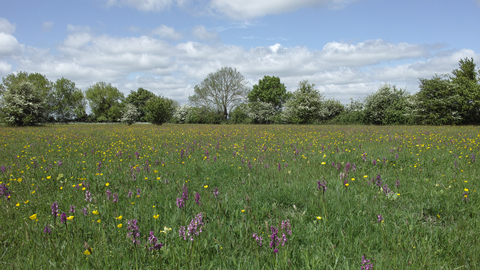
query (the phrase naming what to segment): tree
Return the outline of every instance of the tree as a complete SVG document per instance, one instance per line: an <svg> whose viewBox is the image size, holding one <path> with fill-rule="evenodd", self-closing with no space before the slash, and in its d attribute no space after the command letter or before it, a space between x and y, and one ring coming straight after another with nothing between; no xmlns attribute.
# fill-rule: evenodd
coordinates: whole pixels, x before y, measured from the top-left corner
<svg viewBox="0 0 480 270"><path fill-rule="evenodd" d="M480 74L480 70L476 71L476 65L471 57L471 59L466 58L459 61L459 68L452 71L453 76L450 77L451 81L455 87L455 91L459 96L458 104L459 108L457 109L462 119L462 124L476 124L480 123L480 87L479 80L476 73Z"/></svg>
<svg viewBox="0 0 480 270"><path fill-rule="evenodd" d="M97 121L116 121L120 119L123 105L122 102L124 99L124 95L115 87L110 84L106 84L105 82L99 82L89 87L85 93L91 109Z"/></svg>
<svg viewBox="0 0 480 270"><path fill-rule="evenodd" d="M155 96L155 94L143 88L138 88L136 92L132 90L128 96L126 97L125 102L128 103L133 104L137 109L140 115L139 116L139 120L143 122L146 121L145 114L145 103L151 98Z"/></svg>
<svg viewBox="0 0 480 270"><path fill-rule="evenodd" d="M416 95L418 111L417 112L418 119L421 124L440 125L459 124L462 120L459 110L459 106L461 97L456 91L455 86L449 79L447 76L440 76L436 75L431 79L420 79L420 84L419 86L420 90Z"/></svg>
<svg viewBox="0 0 480 270"><path fill-rule="evenodd" d="M263 102L272 104L275 110L279 111L288 98L287 91L284 84L280 83L280 77L271 76L264 76L264 78L259 80L258 84L253 86L252 91L248 94L248 98L249 102Z"/></svg>
<svg viewBox="0 0 480 270"><path fill-rule="evenodd" d="M20 82L9 84L4 88L2 89L0 107L1 111L4 115L4 118L7 124L17 126L25 126L34 125L38 123L43 122L45 114L46 102L45 98L35 87L31 82L25 81L20 81Z"/></svg>
<svg viewBox="0 0 480 270"><path fill-rule="evenodd" d="M73 120L73 118L82 118L85 112L85 108L86 102L83 94L81 90L75 87L75 83L72 81L67 79L63 78L57 80L53 85L51 98L52 110L56 117L57 121L67 122Z"/></svg>
<svg viewBox="0 0 480 270"><path fill-rule="evenodd" d="M252 102L248 104L247 111L247 116L255 122L253 123L262 124L267 124L272 122L277 112L273 104L268 102L265 102L260 101L256 102Z"/></svg>
<svg viewBox="0 0 480 270"><path fill-rule="evenodd" d="M325 113L324 114L324 118L321 120L328 120L333 118L339 115L346 110L344 106L341 102L332 98L324 101L322 106Z"/></svg>
<svg viewBox="0 0 480 270"><path fill-rule="evenodd" d="M194 95L189 97L189 102L198 107L207 108L214 111L221 111L225 120L227 119L228 113L235 106L245 99L248 93L245 79L241 73L229 67L223 67L215 73L210 73L204 81L194 87Z"/></svg>
<svg viewBox="0 0 480 270"><path fill-rule="evenodd" d="M136 122L136 121L139 117L140 114L135 106L136 105L130 104L132 103L127 103L125 106L124 110L122 115L121 122L131 125Z"/></svg>
<svg viewBox="0 0 480 270"><path fill-rule="evenodd" d="M374 93L369 95L365 98L364 109L364 114L366 123L371 124L381 125L402 124L406 124L408 120L406 116L408 108L407 98L408 99L410 95L405 89L398 88L394 85L384 84Z"/></svg>
<svg viewBox="0 0 480 270"><path fill-rule="evenodd" d="M42 110L42 121L52 121L52 106L53 108L52 99L52 82L47 79L45 75L38 73L28 73L24 71L19 72L10 74L3 78L3 83L0 87L0 92L22 82L30 82L34 87L35 91L39 93L43 98L45 103Z"/></svg>
<svg viewBox="0 0 480 270"><path fill-rule="evenodd" d="M153 124L157 125L161 125L169 121L173 115L174 109L173 105L174 101L160 96L156 96L149 99L145 104L145 109L146 117L147 121Z"/></svg>
<svg viewBox="0 0 480 270"><path fill-rule="evenodd" d="M284 109L282 113L281 118L284 122L291 123L304 124L309 123L313 123L325 117L326 111L322 106L324 97L318 90L314 88L315 84L308 82L308 79L303 81L299 82L297 89L287 101L284 106Z"/></svg>
<svg viewBox="0 0 480 270"><path fill-rule="evenodd" d="M181 106L175 108L175 111L173 115L173 118L176 123L181 123L181 124L185 123L189 111L192 107L187 104L185 104Z"/></svg>

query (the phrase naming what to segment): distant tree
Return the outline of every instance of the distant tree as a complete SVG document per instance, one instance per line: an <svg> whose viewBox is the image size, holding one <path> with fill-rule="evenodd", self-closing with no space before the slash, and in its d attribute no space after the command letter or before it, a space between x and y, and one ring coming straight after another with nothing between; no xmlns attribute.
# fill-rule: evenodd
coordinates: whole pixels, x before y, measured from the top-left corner
<svg viewBox="0 0 480 270"><path fill-rule="evenodd" d="M303 81L299 82L297 90L292 94L291 98L289 98L285 104L281 115L281 119L285 122L290 123L303 124L314 123L320 119L324 117L326 111L323 107L323 101L324 97L318 90L314 88L315 84L308 82L308 79Z"/></svg>
<svg viewBox="0 0 480 270"><path fill-rule="evenodd" d="M323 119L321 120L328 120L333 118L339 115L346 110L343 104L339 101L332 98L331 99L324 100L322 105L323 109Z"/></svg>
<svg viewBox="0 0 480 270"><path fill-rule="evenodd" d="M229 122L233 124L239 124L246 123L247 121L247 119L249 119L247 114L249 110L248 109L248 104L244 103L237 105L230 114Z"/></svg>
<svg viewBox="0 0 480 270"><path fill-rule="evenodd" d="M479 80L480 70L476 70L476 65L472 57L471 59L466 58L459 61L459 68L452 71L453 76L450 77L451 81L455 87L455 93L459 96L458 103L458 111L462 119L462 124L480 124L480 87Z"/></svg>
<svg viewBox="0 0 480 270"><path fill-rule="evenodd" d="M175 110L173 106L174 101L160 96L156 96L149 99L146 103L144 108L145 108L146 117L147 121L153 124L157 125L161 125L169 121L172 117Z"/></svg>
<svg viewBox="0 0 480 270"><path fill-rule="evenodd" d="M36 89L34 85L30 82L24 80L9 84L5 87L2 87L0 105L0 109L3 115L4 120L8 125L19 126L26 126L38 124L44 121L46 106L46 100L42 93Z"/></svg>
<svg viewBox="0 0 480 270"><path fill-rule="evenodd" d="M56 117L57 121L67 122L72 120L75 118L82 118L85 112L85 108L86 102L84 98L83 92L79 89L75 87L75 83L72 81L67 79L63 78L57 80L53 85L51 98L52 110Z"/></svg>
<svg viewBox="0 0 480 270"><path fill-rule="evenodd" d="M181 123L181 124L185 123L188 114L192 107L187 104L185 104L181 106L175 108L175 111L172 118L173 118L175 123Z"/></svg>
<svg viewBox="0 0 480 270"><path fill-rule="evenodd" d="M214 111L221 111L225 120L227 119L229 111L236 105L243 101L247 96L248 92L245 79L241 73L229 67L223 67L215 73L210 73L204 81L194 87L194 95L189 97L189 102L197 107L207 108Z"/></svg>
<svg viewBox="0 0 480 270"><path fill-rule="evenodd" d="M137 91L131 91L129 95L126 97L125 102L128 103L133 104L137 109L140 115L139 116L139 120L143 122L146 122L145 113L145 105L147 101L151 98L155 96L155 94L143 88L138 88Z"/></svg>
<svg viewBox="0 0 480 270"><path fill-rule="evenodd" d="M89 87L85 93L91 109L97 121L116 121L121 118L123 105L124 95L115 87L110 84L106 84L105 82L99 82Z"/></svg>
<svg viewBox="0 0 480 270"><path fill-rule="evenodd" d="M248 118L252 119L254 123L259 124L268 124L274 121L273 120L273 119L277 113L277 111L272 103L259 101L255 101L257 102L252 102L248 104L247 110L247 114Z"/></svg>
<svg viewBox="0 0 480 270"><path fill-rule="evenodd" d="M258 84L254 85L252 91L249 92L248 97L249 102L262 102L271 104L275 110L279 111L288 98L287 90L283 83L280 83L280 77L271 76L264 76L264 78L259 80Z"/></svg>
<svg viewBox="0 0 480 270"><path fill-rule="evenodd" d="M420 79L420 86L419 84L420 91L416 94L417 106L418 107L417 116L419 124L440 125L448 125L461 123L462 119L459 109L460 109L461 97L456 91L456 87L447 76L440 76L436 75L431 79Z"/></svg>
<svg viewBox="0 0 480 270"><path fill-rule="evenodd" d="M122 115L122 117L120 121L129 125L131 125L137 121L139 117L140 114L135 106L136 105L130 104L132 103L127 103L124 108Z"/></svg>
<svg viewBox="0 0 480 270"><path fill-rule="evenodd" d="M3 83L0 87L0 92L2 89L6 89L14 85L18 84L22 82L29 82L33 84L35 91L39 92L43 98L45 103L42 110L42 121L53 121L53 115L52 92L52 82L47 79L45 75L38 73L28 73L24 71L19 72L10 74L3 78Z"/></svg>
<svg viewBox="0 0 480 270"><path fill-rule="evenodd" d="M365 98L364 109L365 122L369 124L384 125L401 124L405 124L409 121L406 116L408 107L407 99L410 97L409 93L404 89L398 88L394 85L384 84L374 93L369 95Z"/></svg>

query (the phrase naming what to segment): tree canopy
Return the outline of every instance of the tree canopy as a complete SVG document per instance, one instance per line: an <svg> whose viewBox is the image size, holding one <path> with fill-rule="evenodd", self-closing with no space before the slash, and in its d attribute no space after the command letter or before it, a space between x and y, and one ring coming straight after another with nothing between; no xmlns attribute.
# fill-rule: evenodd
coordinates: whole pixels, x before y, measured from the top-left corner
<svg viewBox="0 0 480 270"><path fill-rule="evenodd" d="M258 84L254 85L252 91L249 92L248 97L249 102L261 102L270 103L276 110L280 109L289 97L286 88L283 83L280 83L280 78L273 76L264 76L264 78L259 80Z"/></svg>
<svg viewBox="0 0 480 270"><path fill-rule="evenodd" d="M148 100L153 97L155 97L155 94L145 89L140 87L135 91L132 90L125 100L126 103L129 103L134 105L138 111L139 115L139 120L143 122L146 121L145 110L145 105Z"/></svg>
<svg viewBox="0 0 480 270"><path fill-rule="evenodd" d="M89 87L85 93L91 109L97 121L116 121L121 118L122 112L122 102L124 101L124 97L123 93L116 88L111 85L104 82L99 82Z"/></svg>

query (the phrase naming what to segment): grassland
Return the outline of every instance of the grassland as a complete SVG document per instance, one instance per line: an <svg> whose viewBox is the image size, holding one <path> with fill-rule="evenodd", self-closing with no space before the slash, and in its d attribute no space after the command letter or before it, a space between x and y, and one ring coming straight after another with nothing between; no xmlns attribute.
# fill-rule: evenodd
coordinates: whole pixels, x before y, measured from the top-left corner
<svg viewBox="0 0 480 270"><path fill-rule="evenodd" d="M0 268L5 269L95 268L106 269L354 269L369 265L382 269L478 269L480 250L478 239L479 199L477 191L480 180L477 157L480 150L480 127L376 126L304 126L162 125L70 125L22 128L0 128ZM185 240L181 235L182 225L185 229Z"/></svg>

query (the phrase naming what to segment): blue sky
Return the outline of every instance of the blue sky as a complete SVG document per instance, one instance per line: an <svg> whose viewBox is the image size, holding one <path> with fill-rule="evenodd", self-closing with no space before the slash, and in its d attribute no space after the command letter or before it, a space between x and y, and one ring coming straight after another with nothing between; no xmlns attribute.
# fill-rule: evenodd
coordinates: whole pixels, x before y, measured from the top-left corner
<svg viewBox="0 0 480 270"><path fill-rule="evenodd" d="M461 58L473 57L480 66L480 39L478 33L480 13L480 0L404 0L400 1L360 0L169 0L146 0L20 1L0 0L0 77L16 71L38 72L44 74L52 81L62 77L72 79L82 91L98 81L110 82L127 95L132 90L142 87L185 104L194 89L208 74L226 66L235 68L243 74L251 87L265 75L278 76L290 92L294 91L299 81L307 79L329 98L335 98L345 103L352 97L360 98L374 92L385 82L404 88L413 93L418 91L418 78L429 78L437 74L451 73Z"/></svg>

